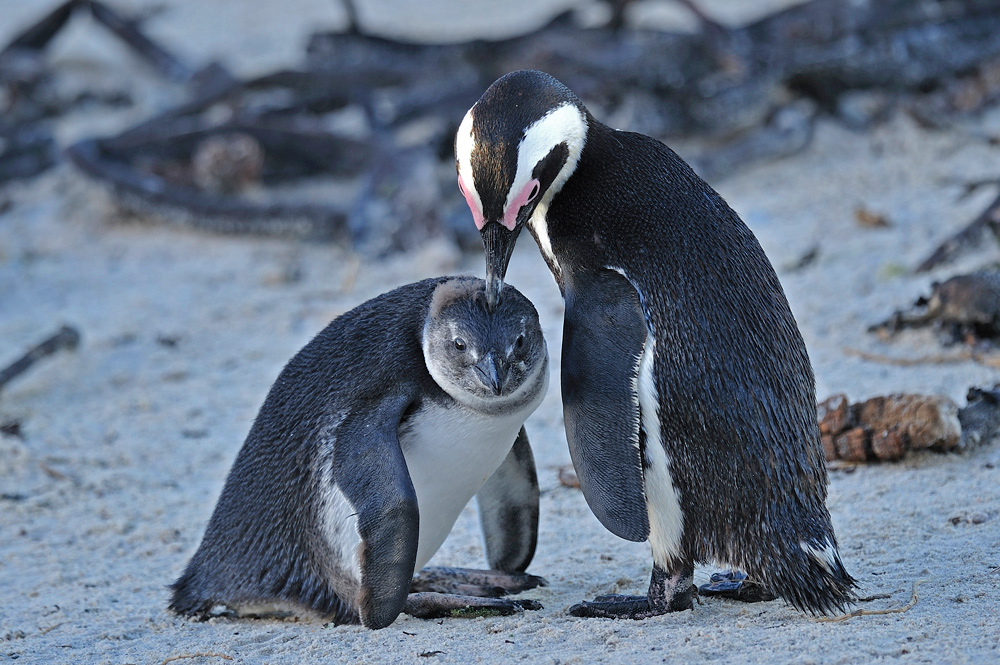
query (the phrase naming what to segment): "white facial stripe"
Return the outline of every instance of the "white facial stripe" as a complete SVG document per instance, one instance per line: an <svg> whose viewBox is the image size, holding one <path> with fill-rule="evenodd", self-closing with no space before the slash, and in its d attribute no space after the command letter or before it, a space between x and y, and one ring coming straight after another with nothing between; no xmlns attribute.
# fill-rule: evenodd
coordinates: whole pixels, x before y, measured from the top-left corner
<svg viewBox="0 0 1000 665"><path fill-rule="evenodd" d="M466 114L457 132L455 149L459 170L459 177L464 184L466 199L475 218L482 219L482 202L475 185L474 175L471 165L471 154L475 144L472 134L474 106Z"/></svg>
<svg viewBox="0 0 1000 665"><path fill-rule="evenodd" d="M548 199L558 191L575 169L586 140L587 126L585 117L575 105L567 103L554 109L527 128L518 148L518 162L514 181L507 195L504 210L507 211L516 198L533 178L532 173L535 167L555 146L565 142L569 150L567 161L547 192ZM547 206L545 199L538 204Z"/></svg>
<svg viewBox="0 0 1000 665"><path fill-rule="evenodd" d="M588 127L585 117L575 106L568 104L558 108L534 124L528 131L519 151L519 162L514 188L522 179L527 182L537 161L543 158L554 146L566 140L568 153L566 162L537 205L528 223L532 230L541 251L550 265L556 273L561 273L561 268L551 246L546 222L547 210L554 196L562 187L575 170L586 141ZM535 153L534 161L529 165L530 158L525 156L529 152ZM558 140L553 136L557 129L562 136Z"/></svg>

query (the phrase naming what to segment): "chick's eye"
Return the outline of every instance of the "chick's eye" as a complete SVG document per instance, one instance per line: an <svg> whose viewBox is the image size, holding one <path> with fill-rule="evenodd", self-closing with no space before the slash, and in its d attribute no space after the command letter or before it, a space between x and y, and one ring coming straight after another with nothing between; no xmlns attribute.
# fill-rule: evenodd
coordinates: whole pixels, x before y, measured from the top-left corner
<svg viewBox="0 0 1000 665"><path fill-rule="evenodd" d="M465 341L461 338L455 338L454 343L455 348L459 351L463 351L466 349L466 345Z"/></svg>
<svg viewBox="0 0 1000 665"><path fill-rule="evenodd" d="M520 334L516 340L515 345L516 343L516 348L520 349L524 347L525 342L525 338L523 334Z"/></svg>

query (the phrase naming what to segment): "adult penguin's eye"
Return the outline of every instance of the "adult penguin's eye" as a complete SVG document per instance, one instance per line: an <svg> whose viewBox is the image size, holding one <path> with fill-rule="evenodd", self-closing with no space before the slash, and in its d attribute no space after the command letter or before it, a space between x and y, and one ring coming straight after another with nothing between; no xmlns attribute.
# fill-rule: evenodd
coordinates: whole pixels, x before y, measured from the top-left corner
<svg viewBox="0 0 1000 665"><path fill-rule="evenodd" d="M455 338L454 343L456 350L461 351L465 351L466 347L465 341L461 338Z"/></svg>

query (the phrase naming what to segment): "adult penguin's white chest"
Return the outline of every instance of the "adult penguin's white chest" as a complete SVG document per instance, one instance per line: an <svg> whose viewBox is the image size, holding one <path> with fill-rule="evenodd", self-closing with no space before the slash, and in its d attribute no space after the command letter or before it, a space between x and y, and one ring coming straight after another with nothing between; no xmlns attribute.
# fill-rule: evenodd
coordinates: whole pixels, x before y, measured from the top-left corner
<svg viewBox="0 0 1000 665"><path fill-rule="evenodd" d="M659 396L656 387L655 372L656 341L653 335L648 334L640 360L634 388L640 410L641 425L646 435L644 470L644 480L650 529L649 540L655 562L666 569L670 561L680 555L683 530L683 515L679 494L675 488L671 474L671 463L662 439L659 410Z"/></svg>

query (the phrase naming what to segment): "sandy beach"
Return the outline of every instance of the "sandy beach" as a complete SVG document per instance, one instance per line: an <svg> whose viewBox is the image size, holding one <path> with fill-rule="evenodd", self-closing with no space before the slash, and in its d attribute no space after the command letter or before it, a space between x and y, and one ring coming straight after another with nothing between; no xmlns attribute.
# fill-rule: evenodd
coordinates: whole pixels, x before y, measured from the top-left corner
<svg viewBox="0 0 1000 665"><path fill-rule="evenodd" d="M646 593L650 564L649 545L616 539L594 519L579 491L559 485L558 468L569 463L557 386L563 301L533 242L521 241L507 276L537 305L554 368L548 396L526 424L540 473L542 520L536 557L528 571L546 577L550 586L527 592L545 608L511 617L423 620L403 616L381 632L314 621L182 619L167 612L168 590L197 546L227 472L268 389L284 363L333 317L395 286L438 274L483 273L483 258L437 241L411 253L373 262L335 245L271 238L221 236L146 222L123 214L103 188L65 164L38 177L0 188L0 367L67 322L83 335L79 349L48 358L0 392L0 423L19 421L23 436L0 435L0 662L160 664L178 656L191 663L752 663L1000 663L1000 448L995 443L961 454L911 453L902 462L841 467L831 471L828 503L847 568L860 582L858 609L903 610L822 623L778 601L754 604L702 598L694 610L640 621L579 620L566 614L569 605L605 592ZM971 360L898 365L866 359L857 352L907 359L946 355L932 331L909 332L883 342L866 329L929 291L930 283L1000 258L992 240L977 254L932 273L916 275L911 270L942 239L972 219L996 194L987 186L962 199L963 182L1000 177L1000 133L1000 111L934 132L901 113L863 133L822 118L806 150L712 183L753 230L778 272L814 364L819 399L842 392L854 400L896 392L945 394L964 406L967 389L1000 382L1000 370ZM344 25L340 6L325 0L175 2L147 24L151 33L196 63L219 57L241 75L298 63L309 31ZM511 34L538 24L568 2L520 3L524 11L466 10L449 21L452 3L437 1L427 13L381 0L360 3L363 17L387 33L453 39L490 30ZM91 26L78 25L62 36L53 53L54 66L95 77L150 78L122 49ZM154 86L139 89L141 104L102 117L72 116L57 128L61 142L123 129L163 102ZM484 566L474 506L469 506L431 565ZM42 4L0 0L0 44L39 15ZM864 228L855 220L858 208L885 216L887 227ZM719 14L744 3L716 1L704 5ZM815 248L816 260L801 269L795 263ZM705 583L714 568L698 568L695 582ZM115 6L142 7L153 2L121 2Z"/></svg>

